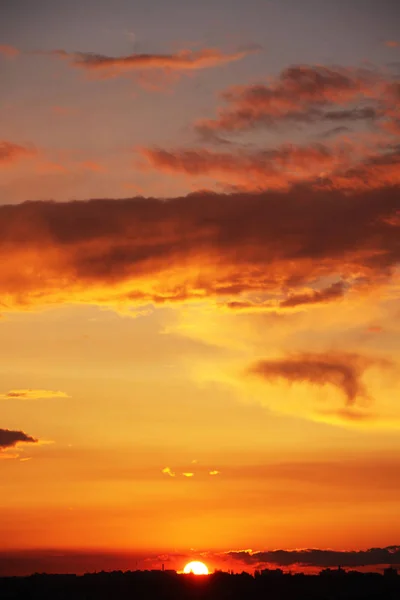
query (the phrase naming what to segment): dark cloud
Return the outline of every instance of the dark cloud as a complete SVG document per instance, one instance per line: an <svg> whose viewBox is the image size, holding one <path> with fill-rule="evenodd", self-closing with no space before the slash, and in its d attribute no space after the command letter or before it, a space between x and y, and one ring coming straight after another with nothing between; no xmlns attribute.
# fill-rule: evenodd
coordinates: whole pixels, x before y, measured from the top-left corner
<svg viewBox="0 0 400 600"><path fill-rule="evenodd" d="M0 450L7 448L13 447L20 442L27 443L35 443L38 441L22 431L9 430L5 429L0 429Z"/></svg>
<svg viewBox="0 0 400 600"><path fill-rule="evenodd" d="M310 353L305 353L286 357L281 359L263 360L258 361L249 368L248 373L259 377L268 381L278 379L283 379L289 383L305 382L321 386L328 384L335 386L345 395L347 407L353 406L358 398L367 398L367 393L361 379L364 372L374 361L355 354L337 353L314 354Z"/></svg>
<svg viewBox="0 0 400 600"><path fill-rule="evenodd" d="M252 553L247 551L229 552L229 556L247 565L259 565L268 564L281 566L283 567L297 564L306 567L336 567L340 565L344 567L355 567L385 565L396 565L400 563L400 546L390 546L383 548L372 548L367 550L343 551L313 549L295 550L276 550Z"/></svg>
<svg viewBox="0 0 400 600"><path fill-rule="evenodd" d="M29 202L18 205L0 206L0 301L4 308L67 302L110 303L179 302L219 296L240 296L242 292L294 293L307 287L319 277L332 276L340 278L367 276L373 286L389 277L400 260L400 237L399 232L400 188L395 186L350 195L339 190L317 190L309 186L300 186L284 192L242 193L229 195L203 192L167 200L148 198L62 202Z"/></svg>
<svg viewBox="0 0 400 600"><path fill-rule="evenodd" d="M282 71L278 77L267 84L263 83L234 87L221 94L228 106L220 110L217 118L197 122L196 127L201 133L212 132L232 132L252 129L261 126L271 127L279 123L307 122L321 120L353 120L372 119L377 116L373 105L360 108L352 105L360 99L370 98L372 103L379 96L381 78L375 71L364 69L355 69L317 65L294 65ZM332 110L332 107L348 105L345 109Z"/></svg>

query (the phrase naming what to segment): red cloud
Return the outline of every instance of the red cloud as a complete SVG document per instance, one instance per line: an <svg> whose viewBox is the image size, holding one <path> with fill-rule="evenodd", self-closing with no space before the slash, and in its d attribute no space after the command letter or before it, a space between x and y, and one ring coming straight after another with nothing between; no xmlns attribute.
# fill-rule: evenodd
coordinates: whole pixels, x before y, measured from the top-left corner
<svg viewBox="0 0 400 600"><path fill-rule="evenodd" d="M0 54L1 54L6 57L11 58L18 56L20 52L18 49L13 46L9 45L0 45Z"/></svg>
<svg viewBox="0 0 400 600"><path fill-rule="evenodd" d="M242 151L232 152L218 152L205 149L198 149L169 151L161 149L142 149L141 153L152 167L171 173L180 173L192 176L212 176L226 184L242 186L248 189L287 189L292 184L299 181L313 180L323 172L330 172L342 165L348 165L350 158L350 149L344 145L336 150L320 144L315 144L307 146L297 146L288 144L275 149L246 152Z"/></svg>
<svg viewBox="0 0 400 600"><path fill-rule="evenodd" d="M308 121L323 119L330 121L349 120L374 117L372 106L361 109L353 106L350 110L331 112L330 107L334 105L342 106L353 102L358 99L364 100L369 97L376 97L379 87L380 79L374 72L360 69L306 65L295 65L286 69L275 79L266 84L256 84L231 88L221 95L227 103L227 107L220 110L217 118L198 122L196 128L203 133L216 132L232 132L252 129L256 126L270 126L279 122Z"/></svg>
<svg viewBox="0 0 400 600"><path fill-rule="evenodd" d="M351 168L346 170L340 170L329 175L321 185L336 188L351 190L382 188L387 186L400 185L400 147L389 148L385 152L383 151ZM394 214L392 218L396 218Z"/></svg>
<svg viewBox="0 0 400 600"><path fill-rule="evenodd" d="M51 54L60 58L68 60L73 67L84 69L88 71L100 73L104 76L117 76L123 73L131 71L155 69L174 71L185 71L196 70L214 67L242 59L249 54L250 50L246 50L226 54L215 48L208 48L198 51L184 50L171 54L134 54L118 57L114 57L90 53L69 53L62 50L53 51Z"/></svg>
<svg viewBox="0 0 400 600"><path fill-rule="evenodd" d="M36 202L0 206L0 303L9 308L67 302L118 303L175 302L221 296L240 296L241 292L262 291L281 296L283 290L295 293L323 276L346 277L365 276L376 282L388 277L400 261L399 226L393 219L400 207L399 186L349 195L340 191L316 190L309 186L301 186L288 191L225 195L205 192L168 200L145 198L60 203Z"/></svg>
<svg viewBox="0 0 400 600"><path fill-rule="evenodd" d="M351 190L387 187L400 184L400 154L397 146L378 148L374 151L350 141L328 145L320 144L311 144L307 146L284 145L278 148L265 150L220 152L201 148L186 150L142 149L141 154L150 166L165 172L194 176L208 176L232 188L252 190L269 189L286 189L299 182L314 182L315 187L326 187Z"/></svg>
<svg viewBox="0 0 400 600"><path fill-rule="evenodd" d="M7 141L0 141L0 166L13 162L27 156L31 156L37 152L33 149Z"/></svg>

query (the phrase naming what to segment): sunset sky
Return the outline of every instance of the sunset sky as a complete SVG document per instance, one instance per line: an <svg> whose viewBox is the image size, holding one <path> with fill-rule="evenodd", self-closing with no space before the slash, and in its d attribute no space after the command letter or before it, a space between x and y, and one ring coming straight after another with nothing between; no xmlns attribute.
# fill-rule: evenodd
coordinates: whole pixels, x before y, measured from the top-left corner
<svg viewBox="0 0 400 600"><path fill-rule="evenodd" d="M0 573L111 568L182 568L187 560L204 560L210 568L302 567L400 565L400 3L394 0L214 0L2 0L0 12Z"/></svg>

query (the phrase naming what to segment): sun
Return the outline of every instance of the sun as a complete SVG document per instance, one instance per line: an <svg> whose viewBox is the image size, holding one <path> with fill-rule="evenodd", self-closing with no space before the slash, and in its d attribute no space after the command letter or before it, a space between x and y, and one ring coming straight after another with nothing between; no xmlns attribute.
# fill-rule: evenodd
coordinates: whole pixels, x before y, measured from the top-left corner
<svg viewBox="0 0 400 600"><path fill-rule="evenodd" d="M192 561L185 565L183 572L186 574L192 573L195 575L207 575L209 574L208 567L203 563L199 561Z"/></svg>

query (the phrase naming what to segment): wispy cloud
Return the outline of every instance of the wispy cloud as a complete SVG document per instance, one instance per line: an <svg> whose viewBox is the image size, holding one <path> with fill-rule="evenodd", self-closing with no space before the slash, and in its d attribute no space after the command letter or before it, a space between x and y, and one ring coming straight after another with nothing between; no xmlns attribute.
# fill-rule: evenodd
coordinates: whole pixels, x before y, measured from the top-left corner
<svg viewBox="0 0 400 600"><path fill-rule="evenodd" d="M136 53L124 56L110 56L93 53L69 52L62 50L56 50L48 54L67 61L73 67L85 70L104 78L120 76L129 72L155 70L166 71L192 71L216 67L242 59L255 49L244 50L226 54L217 48L205 48L198 51L194 51L185 49L175 53L156 54L148 53Z"/></svg>
<svg viewBox="0 0 400 600"><path fill-rule="evenodd" d="M60 391L56 391L40 389L18 389L16 390L11 390L6 393L0 394L0 399L22 399L31 400L35 399L58 398L68 398L69 396L65 393Z"/></svg>

